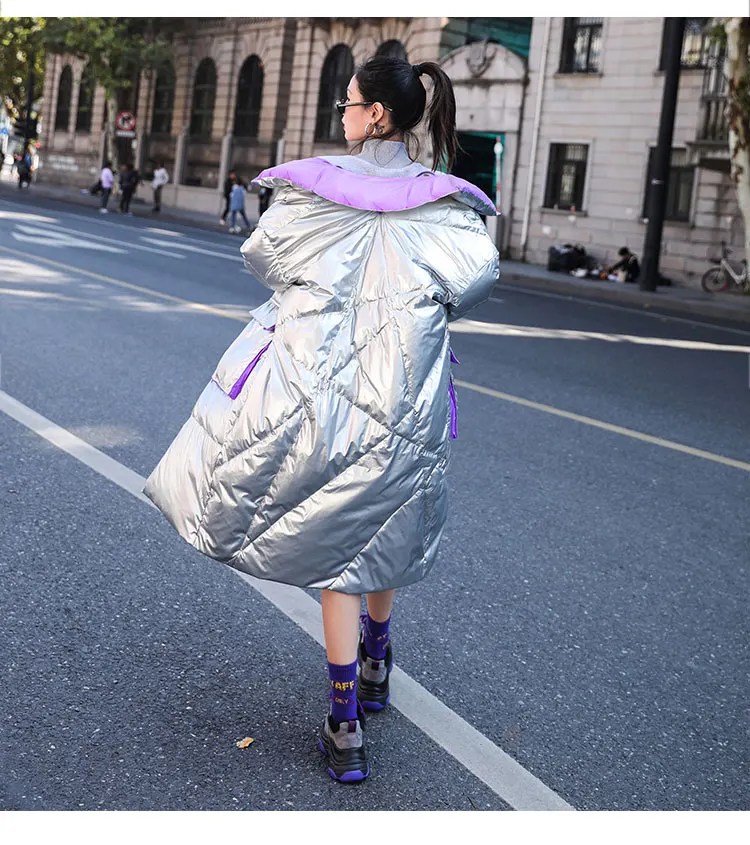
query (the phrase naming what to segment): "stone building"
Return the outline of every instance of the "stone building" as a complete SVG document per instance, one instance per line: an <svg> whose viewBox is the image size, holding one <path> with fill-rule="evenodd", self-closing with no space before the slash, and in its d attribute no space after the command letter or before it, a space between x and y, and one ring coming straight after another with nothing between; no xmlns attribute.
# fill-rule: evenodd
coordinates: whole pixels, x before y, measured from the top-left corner
<svg viewBox="0 0 750 845"><path fill-rule="evenodd" d="M582 243L593 256L608 261L616 260L617 249L625 244L639 254L645 238L649 161L657 139L664 79L663 62L664 18L554 18L535 19L529 57L529 82L525 103L511 229L513 254L535 263L545 263L550 245L569 242ZM721 239L732 243L739 258L742 250L742 223L729 173L727 126L723 116L725 81L722 58L701 31L708 19L686 19L660 270L668 276L697 286L710 258L719 254Z"/></svg>
<svg viewBox="0 0 750 845"><path fill-rule="evenodd" d="M187 18L174 42L174 63L158 73L137 72L118 100L118 109L136 115L135 136L117 139L121 158L132 158L145 175L162 159L172 176L163 196L164 204L217 214L221 205L221 185L231 166L247 179L278 161L347 151L334 101L342 96L355 66L374 53L404 56L411 62L439 60L455 84L460 153L453 172L477 184L498 201L503 214L487 224L505 254L543 264L551 244L580 242L597 258L610 261L623 243L640 253L645 233L644 213L650 151L656 144L663 83L662 58L663 18L391 18ZM729 178L721 67L701 30L704 19L687 20L661 268L676 279L696 283L723 238L741 248L742 227ZM45 85L45 112L40 179L84 186L94 179L105 152L103 91L91 87L83 61L50 55ZM429 143L422 135L421 161L431 162Z"/></svg>

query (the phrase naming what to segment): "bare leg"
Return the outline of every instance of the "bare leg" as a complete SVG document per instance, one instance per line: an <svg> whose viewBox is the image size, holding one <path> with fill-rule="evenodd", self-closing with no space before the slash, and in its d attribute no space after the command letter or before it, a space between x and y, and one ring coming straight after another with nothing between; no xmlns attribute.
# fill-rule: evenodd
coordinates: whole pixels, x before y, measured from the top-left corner
<svg viewBox="0 0 750 845"><path fill-rule="evenodd" d="M372 620L379 622L386 622L390 616L394 599L395 591L394 589L376 593L371 593L366 596L368 612Z"/></svg>
<svg viewBox="0 0 750 845"><path fill-rule="evenodd" d="M341 665L347 665L356 661L360 611L361 607L361 596L353 595L323 589L321 593L324 631L326 643L327 658L330 663Z"/></svg>

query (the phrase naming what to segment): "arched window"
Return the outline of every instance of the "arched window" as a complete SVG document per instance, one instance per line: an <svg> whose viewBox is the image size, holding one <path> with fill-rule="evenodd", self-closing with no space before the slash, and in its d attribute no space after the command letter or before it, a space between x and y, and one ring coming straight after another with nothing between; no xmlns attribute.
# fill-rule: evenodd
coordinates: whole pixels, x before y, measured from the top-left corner
<svg viewBox="0 0 750 845"><path fill-rule="evenodd" d="M158 134L169 135L171 130L172 117L175 87L175 74L173 66L170 62L158 70L155 89L151 130L151 134Z"/></svg>
<svg viewBox="0 0 750 845"><path fill-rule="evenodd" d="M88 133L91 131L91 119L94 91L94 82L90 64L87 64L82 74L79 89L79 95L75 128L77 132Z"/></svg>
<svg viewBox="0 0 750 845"><path fill-rule="evenodd" d="M264 73L262 64L258 56L253 55L246 59L240 71L237 90L237 98L234 121L234 135L238 137L257 138L258 134L264 79Z"/></svg>
<svg viewBox="0 0 750 845"><path fill-rule="evenodd" d="M397 40L389 40L382 43L378 48L375 55L382 57L387 57L407 60L407 53L402 43Z"/></svg>
<svg viewBox="0 0 750 845"><path fill-rule="evenodd" d="M207 138L211 136L213 121L213 115L216 96L217 79L215 64L209 57L201 61L196 71L192 102L190 132L191 136Z"/></svg>
<svg viewBox="0 0 750 845"><path fill-rule="evenodd" d="M72 89L72 69L70 65L66 65L61 74L59 83L57 105L55 121L55 129L67 131L69 126Z"/></svg>
<svg viewBox="0 0 750 845"><path fill-rule="evenodd" d="M345 45L341 44L332 48L325 60L321 76L315 133L315 141L340 141L344 140L343 128L340 117L334 108L335 100L345 98L348 84L353 74L354 66L353 57L350 49Z"/></svg>

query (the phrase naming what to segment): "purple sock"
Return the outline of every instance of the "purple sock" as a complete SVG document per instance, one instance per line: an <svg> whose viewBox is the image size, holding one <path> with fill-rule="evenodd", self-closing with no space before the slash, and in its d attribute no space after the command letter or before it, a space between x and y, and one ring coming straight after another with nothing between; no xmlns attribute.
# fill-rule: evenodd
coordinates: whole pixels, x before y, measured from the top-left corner
<svg viewBox="0 0 750 845"><path fill-rule="evenodd" d="M357 719L356 680L357 660L347 665L340 665L329 662L328 667L330 687L331 714L335 722L342 722Z"/></svg>
<svg viewBox="0 0 750 845"><path fill-rule="evenodd" d="M381 660L385 658L387 645L389 640L389 631L390 617L384 622L378 622L372 619L369 614L363 615L364 633L364 644L367 655L372 659Z"/></svg>

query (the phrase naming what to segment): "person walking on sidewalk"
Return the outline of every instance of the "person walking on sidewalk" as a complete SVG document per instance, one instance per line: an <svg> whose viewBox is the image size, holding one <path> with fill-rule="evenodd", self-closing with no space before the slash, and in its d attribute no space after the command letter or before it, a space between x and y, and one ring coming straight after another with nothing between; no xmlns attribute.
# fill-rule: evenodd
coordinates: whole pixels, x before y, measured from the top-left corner
<svg viewBox="0 0 750 845"><path fill-rule="evenodd" d="M151 185L153 190L153 206L152 211L158 213L161 209L161 197L163 188L169 181L169 175L164 165L163 161L160 161L157 168L154 172Z"/></svg>
<svg viewBox="0 0 750 845"><path fill-rule="evenodd" d="M242 217L246 228L250 230L250 224L245 211L245 196L247 192L247 187L235 173L230 196L230 207L231 215L229 233L241 233L241 228L235 224L238 213Z"/></svg>
<svg viewBox="0 0 750 845"><path fill-rule="evenodd" d="M423 579L433 567L448 510L446 480L450 438L457 435L456 400L452 379L448 324L488 298L498 276L500 258L480 216L497 214L494 202L470 182L435 170L440 162L450 166L457 150L455 97L449 77L434 61L413 65L396 58L376 57L357 68L339 108L346 138L360 153L292 161L263 171L254 184L279 190L276 199L240 250L250 272L273 291L225 353L189 417L142 489L186 541L206 555L254 576L320 591L328 666L329 709L317 739L331 777L342 782L362 781L370 772L364 737L364 711L379 711L388 705L393 653L389 630L395 590ZM428 126L433 152L433 171L412 159L408 151L427 107L423 75L432 81ZM362 594L366 596L367 612L360 616Z"/></svg>
<svg viewBox="0 0 750 845"><path fill-rule="evenodd" d="M228 174L223 187L224 203L224 207L219 221L220 225L225 225L227 216L228 216L230 209L230 197L233 185L234 185L234 178L236 174L234 170L230 170Z"/></svg>
<svg viewBox="0 0 750 845"><path fill-rule="evenodd" d="M104 165L100 174L101 194L100 213L104 214L108 213L108 204L114 182L114 175L111 167L111 163L108 159Z"/></svg>
<svg viewBox="0 0 750 845"><path fill-rule="evenodd" d="M130 203L137 186L138 178L138 171L134 169L132 163L128 163L124 165L120 175L120 190L121 194L120 198L119 209L120 213L124 214L133 215L130 211Z"/></svg>

